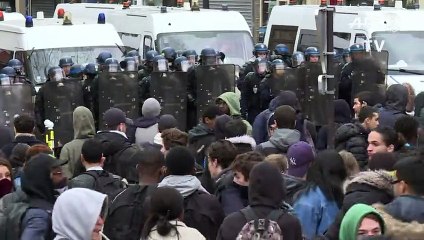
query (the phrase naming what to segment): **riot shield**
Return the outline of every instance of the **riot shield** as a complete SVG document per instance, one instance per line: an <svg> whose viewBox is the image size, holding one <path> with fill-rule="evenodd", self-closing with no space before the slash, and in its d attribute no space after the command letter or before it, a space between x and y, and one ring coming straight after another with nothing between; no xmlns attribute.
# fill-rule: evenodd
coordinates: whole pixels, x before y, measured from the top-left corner
<svg viewBox="0 0 424 240"><path fill-rule="evenodd" d="M281 91L292 91L297 94L298 99L301 99L301 89L299 84L298 69L294 68L284 69L284 75L279 78L275 79L271 79L273 80L277 80L270 83L271 91L273 96L277 96Z"/></svg>
<svg viewBox="0 0 424 240"><path fill-rule="evenodd" d="M98 76L98 84L99 120L98 118L100 130L104 127L102 115L106 110L113 107L118 108L125 112L128 119L129 118L134 119L138 117L139 106L138 81L138 77L136 72L101 72Z"/></svg>
<svg viewBox="0 0 424 240"><path fill-rule="evenodd" d="M370 54L359 60L355 60L352 63L352 83L351 102L353 102L353 98L360 92L365 91L369 91L376 94L380 96L384 96L385 86L385 76L387 72L388 56L387 50L380 52L373 52Z"/></svg>
<svg viewBox="0 0 424 240"><path fill-rule="evenodd" d="M221 64L223 65L203 66L198 66L195 71L196 80L197 104L197 119L200 119L203 113L209 106L214 105L217 97L223 93L228 92L235 92L235 65L231 64Z"/></svg>
<svg viewBox="0 0 424 240"><path fill-rule="evenodd" d="M46 82L43 86L43 99L45 119L44 120L48 119L54 123L55 143L55 147L60 147L74 139L73 124L73 112L76 107L83 106L82 86L80 82L72 79L68 79L60 82Z"/></svg>
<svg viewBox="0 0 424 240"><path fill-rule="evenodd" d="M187 72L153 72L151 75L151 79L150 88L151 96L159 101L161 105L161 114L171 114L177 119L178 123L178 128L183 131L186 131L187 115Z"/></svg>
<svg viewBox="0 0 424 240"><path fill-rule="evenodd" d="M29 84L18 84L20 85L0 86L0 125L9 127L13 129L13 121L15 116L18 115L24 114L32 116L34 115L34 104L32 94L32 86Z"/></svg>
<svg viewBox="0 0 424 240"><path fill-rule="evenodd" d="M302 111L309 120L313 122L317 126L322 126L327 124L326 109L327 105L326 96L319 93L318 88L318 76L322 74L322 69L320 63L307 63L299 69L299 82L301 91L303 91L302 96L300 103L302 108Z"/></svg>

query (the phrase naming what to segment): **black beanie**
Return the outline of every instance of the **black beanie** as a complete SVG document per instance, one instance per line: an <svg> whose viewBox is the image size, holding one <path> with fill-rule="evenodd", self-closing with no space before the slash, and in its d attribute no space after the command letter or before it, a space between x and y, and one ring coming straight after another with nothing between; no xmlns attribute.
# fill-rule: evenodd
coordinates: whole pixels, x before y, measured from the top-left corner
<svg viewBox="0 0 424 240"><path fill-rule="evenodd" d="M195 165L195 161L194 157L187 147L179 146L171 148L171 149L167 154L165 159L166 163L167 170L170 175L188 175L192 174Z"/></svg>

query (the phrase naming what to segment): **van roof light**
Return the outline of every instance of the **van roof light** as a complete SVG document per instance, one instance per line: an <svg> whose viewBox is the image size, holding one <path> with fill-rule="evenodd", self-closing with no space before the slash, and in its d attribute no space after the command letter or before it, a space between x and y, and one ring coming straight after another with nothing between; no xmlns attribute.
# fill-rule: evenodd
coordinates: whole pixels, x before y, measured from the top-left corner
<svg viewBox="0 0 424 240"><path fill-rule="evenodd" d="M29 27L27 28L32 27L33 27L33 21L32 16L26 16L25 23L25 27Z"/></svg>
<svg viewBox="0 0 424 240"><path fill-rule="evenodd" d="M106 19L105 18L105 14L103 13L99 13L98 18L98 22L96 23L101 24L105 24Z"/></svg>
<svg viewBox="0 0 424 240"><path fill-rule="evenodd" d="M165 6L161 6L160 11L162 13L167 13L167 7Z"/></svg>
<svg viewBox="0 0 424 240"><path fill-rule="evenodd" d="M64 17L65 12L63 8L59 8L57 11L58 18L61 19Z"/></svg>
<svg viewBox="0 0 424 240"><path fill-rule="evenodd" d="M4 16L3 11L0 11L0 21L4 21Z"/></svg>
<svg viewBox="0 0 424 240"><path fill-rule="evenodd" d="M63 20L63 25L72 25L72 14L69 12L65 12Z"/></svg>
<svg viewBox="0 0 424 240"><path fill-rule="evenodd" d="M229 4L222 4L222 10L224 11L228 11L229 10L228 5Z"/></svg>

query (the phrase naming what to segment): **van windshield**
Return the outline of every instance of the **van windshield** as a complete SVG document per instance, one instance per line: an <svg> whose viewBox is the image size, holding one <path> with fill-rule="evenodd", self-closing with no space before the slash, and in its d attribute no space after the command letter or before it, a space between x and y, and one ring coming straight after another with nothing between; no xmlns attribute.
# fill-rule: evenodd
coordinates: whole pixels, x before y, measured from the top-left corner
<svg viewBox="0 0 424 240"><path fill-rule="evenodd" d="M422 69L424 66L424 48L420 47L424 45L424 31L397 31L393 32L392 31L388 32L375 32L372 34L373 46L373 50L378 50L379 47L382 47L382 50L387 50L389 53L389 67L394 68L418 68ZM408 44L401 44L406 43Z"/></svg>
<svg viewBox="0 0 424 240"><path fill-rule="evenodd" d="M218 31L204 31L200 32L192 32L170 33L162 33L157 35L158 43L158 51L166 47L171 47L177 50L185 50L192 49L196 50L197 54L200 55L201 50L205 48L213 48L224 53L226 56L224 63L230 63L242 66L252 55L253 46L253 42L249 32L243 31L234 31L230 32Z"/></svg>
<svg viewBox="0 0 424 240"><path fill-rule="evenodd" d="M31 81L37 84L44 83L46 80L46 74L49 68L54 66L58 66L60 58L65 57L71 57L76 65L77 64L96 63L96 59L100 52L107 51L111 52L112 56L119 60L121 58L122 54L118 47L114 46L101 47L95 46L97 47L77 47L54 49L42 49L30 51L27 51L27 55L29 58L29 62L28 62L30 70L28 74Z"/></svg>

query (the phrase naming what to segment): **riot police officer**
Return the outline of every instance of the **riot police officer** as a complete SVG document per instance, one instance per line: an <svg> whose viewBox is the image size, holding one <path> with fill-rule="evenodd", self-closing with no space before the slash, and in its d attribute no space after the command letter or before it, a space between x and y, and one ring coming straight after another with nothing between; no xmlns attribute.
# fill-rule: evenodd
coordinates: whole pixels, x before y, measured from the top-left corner
<svg viewBox="0 0 424 240"><path fill-rule="evenodd" d="M137 66L140 65L140 56L138 51L136 50L132 50L128 52L125 56L126 57L133 57L135 60L137 64Z"/></svg>
<svg viewBox="0 0 424 240"><path fill-rule="evenodd" d="M97 112L97 107L99 106L95 106L95 100L94 100L97 95L98 94L93 91L94 80L97 75L97 65L93 63L90 63L85 66L83 73L84 77L84 81L82 86L83 90L83 94L84 106L88 108L93 114Z"/></svg>
<svg viewBox="0 0 424 240"><path fill-rule="evenodd" d="M314 47L308 47L305 51L304 56L305 54L306 61L312 63L318 63L319 61L320 56L320 52L319 52L318 48Z"/></svg>
<svg viewBox="0 0 424 240"><path fill-rule="evenodd" d="M17 76L21 78L25 78L25 71L24 73L23 65L21 61L17 59L12 59L8 61L8 66L14 68Z"/></svg>
<svg viewBox="0 0 424 240"><path fill-rule="evenodd" d="M248 122L253 123L255 118L262 110L260 104L260 93L259 89L260 83L268 72L268 62L266 59L258 58L253 62L254 72L249 73L245 78L245 81L242 88L241 93L241 101L240 99L241 107L241 112L242 118L247 119Z"/></svg>
<svg viewBox="0 0 424 240"><path fill-rule="evenodd" d="M182 56L177 58L176 58L174 62L174 67L176 71L183 72L187 72L188 70L191 66L189 61L186 57Z"/></svg>
<svg viewBox="0 0 424 240"><path fill-rule="evenodd" d="M106 58L104 65L104 69L101 70L103 71L112 73L119 72L119 64L117 59L113 58L108 58L107 60Z"/></svg>
<svg viewBox="0 0 424 240"><path fill-rule="evenodd" d="M291 59L292 64L292 68L298 68L302 66L306 62L304 53L299 51L295 52L294 52L291 58L292 60Z"/></svg>
<svg viewBox="0 0 424 240"><path fill-rule="evenodd" d="M124 71L133 72L138 70L138 63L135 57L125 57L123 61L120 62L120 65L121 67Z"/></svg>
<svg viewBox="0 0 424 240"><path fill-rule="evenodd" d="M352 62L351 61L351 56L349 48L345 48L344 50L343 48L342 59L345 64Z"/></svg>
<svg viewBox="0 0 424 240"><path fill-rule="evenodd" d="M150 75L153 70L153 61L155 56L159 55L159 53L158 52L154 50L149 50L151 51L146 52L145 57L145 61L144 61L142 69L138 71L138 78L140 84L144 77L146 77Z"/></svg>
<svg viewBox="0 0 424 240"><path fill-rule="evenodd" d="M104 68L105 62L106 60L113 57L111 53L106 51L99 53L98 57L96 59L96 63L97 61L99 71L103 71L103 66Z"/></svg>
<svg viewBox="0 0 424 240"><path fill-rule="evenodd" d="M182 55L182 56L186 57L192 66L194 66L194 65L198 64L198 56L195 50L185 50Z"/></svg>
<svg viewBox="0 0 424 240"><path fill-rule="evenodd" d="M75 64L71 66L69 74L69 77L74 78L80 80L84 79L83 78L84 68L84 66L79 64Z"/></svg>
<svg viewBox="0 0 424 240"><path fill-rule="evenodd" d="M70 69L73 64L74 66L74 63L71 57L64 57L59 60L59 67L61 67L64 71L66 77L68 77L70 73Z"/></svg>
<svg viewBox="0 0 424 240"><path fill-rule="evenodd" d="M141 115L141 108L145 100L151 97L150 90L151 75L148 76L143 78L143 79L140 84L139 92L140 102L139 106L140 106L139 114ZM152 65L153 69L151 69L155 72L167 72L169 71L169 67L167 59L163 56L162 55L158 55L153 58Z"/></svg>
<svg viewBox="0 0 424 240"><path fill-rule="evenodd" d="M292 61L290 52L288 46L285 44L277 44L274 49L273 51L274 55L272 60L279 59L283 60L286 64L287 66L291 67L292 65Z"/></svg>
<svg viewBox="0 0 424 240"><path fill-rule="evenodd" d="M264 79L260 83L259 87L260 97L260 104L262 111L268 108L271 101L274 97L278 95L280 91L285 90L284 80L284 75L285 71L289 68L283 60L279 59L274 59L271 64L270 74L267 74Z"/></svg>
<svg viewBox="0 0 424 240"><path fill-rule="evenodd" d="M174 48L170 47L164 47L161 52L163 56L164 56L167 61L169 65L169 70L171 71L175 71L173 64L177 56L177 54Z"/></svg>
<svg viewBox="0 0 424 240"><path fill-rule="evenodd" d="M261 43L257 43L254 47L253 53L254 57L252 58L241 67L237 84L237 88L241 91L243 87L244 80L248 73L253 72L254 70L253 64L256 59L257 58L261 58L268 59L269 51L268 47L265 44Z"/></svg>

